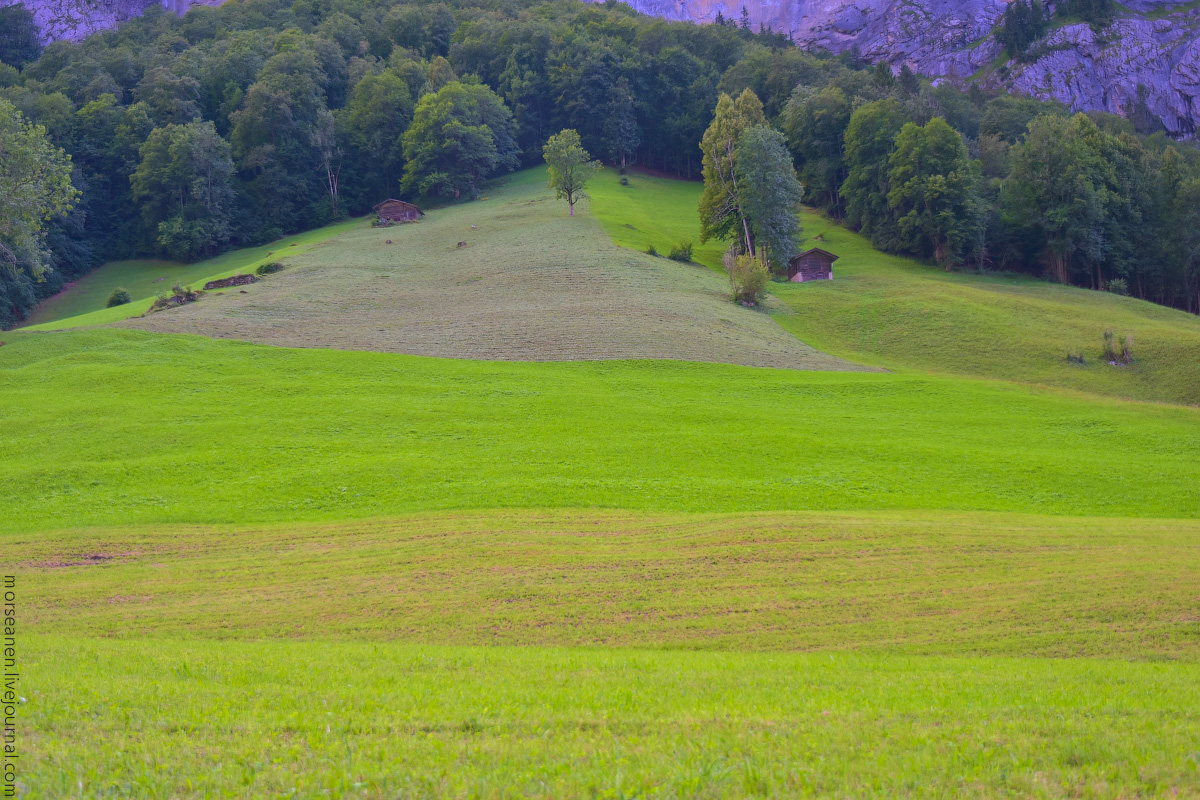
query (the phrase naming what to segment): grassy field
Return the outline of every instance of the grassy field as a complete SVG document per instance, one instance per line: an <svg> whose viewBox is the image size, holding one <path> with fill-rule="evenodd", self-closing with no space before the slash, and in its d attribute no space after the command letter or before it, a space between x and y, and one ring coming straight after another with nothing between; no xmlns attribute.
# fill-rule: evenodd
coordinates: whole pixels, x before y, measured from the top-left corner
<svg viewBox="0 0 1200 800"><path fill-rule="evenodd" d="M1200 669L1194 664L1144 664L1077 659L932 658L843 654L643 652L611 649L453 648L371 643L181 641L152 638L78 639L39 636L27 638L28 704L21 706L32 732L24 742L26 797L363 797L579 798L846 797L1196 798L1198 792Z"/></svg>
<svg viewBox="0 0 1200 800"><path fill-rule="evenodd" d="M16 334L0 352L0 506L21 510L0 520L0 531L157 522L246 522L352 518L424 510L493 507L601 507L704 511L787 509L966 509L1077 515L1192 517L1200 515L1200 427L1195 409L1094 399L1003 384L916 375L792 371L664 361L548 363L441 360L379 353L275 348L194 337L91 329L65 334Z"/></svg>
<svg viewBox="0 0 1200 800"><path fill-rule="evenodd" d="M833 281L804 284L772 283L771 291L797 313L775 316L779 323L818 350L859 362L900 370L912 369L1060 386L1123 397L1200 405L1200 318L1142 301L1020 277L941 272L934 267L874 251L866 240L810 212L802 215L807 247L817 244L838 254ZM615 173L607 171L594 180L592 209L616 244L637 249L684 239L698 240L697 204L703 185L633 174L629 188L618 185ZM1101 360L1103 331L1108 328L1134 337L1134 366L1114 368ZM713 268L720 266L720 245L698 248L697 258ZM1081 367L1067 362L1067 352L1081 352L1088 362Z"/></svg>
<svg viewBox="0 0 1200 800"><path fill-rule="evenodd" d="M593 185L593 210L569 220L530 170L479 202L434 211L422 224L370 231L361 222L310 234L284 271L248 288L117 326L46 333L47 328L117 321L132 310L98 311L3 335L0 363L0 561L18 578L22 798L399 797L843 797L1200 798L1200 410L1194 409L1196 320L1134 301L1021 279L957 275L871 252L859 238L808 215L807 230L843 256L832 284L775 285L776 312L752 312L725 301L719 271L632 252L695 237L697 185L634 175L628 188L606 171ZM1065 349L1109 325L1135 334L1135 368L1065 367ZM279 245L192 267L209 278L249 269ZM719 362L846 368L788 334L838 356L894 372L770 369ZM695 253L715 269L722 248L708 244ZM108 293L99 281L58 302ZM211 333L212 337L156 333L128 326Z"/></svg>
<svg viewBox="0 0 1200 800"><path fill-rule="evenodd" d="M25 322L25 327L34 330L48 330L110 323L143 314L159 293L169 292L175 282L201 288L206 281L252 271L262 262L297 255L312 245L365 225L364 220L352 220L287 237L264 246L235 250L211 259L190 264L152 260L117 261L106 264L72 284L69 289L41 303ZM133 302L110 309L105 309L105 302L112 291L120 286L130 292Z"/></svg>
<svg viewBox="0 0 1200 800"><path fill-rule="evenodd" d="M127 322L130 326L161 332L180 332L290 346L386 351L441 357L542 361L649 358L730 363L798 369L855 369L853 364L818 353L778 326L770 315L729 303L725 280L702 267L630 252L613 245L592 216L581 210L573 219L547 188L545 170L531 168L491 188L489 199L435 210L418 224L351 231L288 261L291 268L243 290L214 293L191 306Z"/></svg>
<svg viewBox="0 0 1200 800"><path fill-rule="evenodd" d="M62 531L9 539L5 557L22 568L23 622L43 632L74 637L156 636L259 639L285 637L396 640L442 645L608 646L738 650L856 650L897 655L968 655L1131 658L1200 661L1200 521L1056 518L982 513L777 513L706 515L588 511L506 511L444 513L326 524L146 526Z"/></svg>

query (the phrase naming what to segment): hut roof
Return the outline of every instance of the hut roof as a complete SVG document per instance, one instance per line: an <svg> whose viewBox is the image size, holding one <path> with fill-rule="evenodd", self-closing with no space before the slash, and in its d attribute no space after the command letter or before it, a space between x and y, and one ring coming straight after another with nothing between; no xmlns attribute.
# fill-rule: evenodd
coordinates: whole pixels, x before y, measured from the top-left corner
<svg viewBox="0 0 1200 800"><path fill-rule="evenodd" d="M813 254L817 254L826 257L831 262L837 260L839 256L823 249L819 248L812 248L792 257L791 261Z"/></svg>
<svg viewBox="0 0 1200 800"><path fill-rule="evenodd" d="M411 207L420 211L420 210L415 204L405 201L389 198L373 206L373 210L377 211L382 207L388 204L398 204Z"/></svg>

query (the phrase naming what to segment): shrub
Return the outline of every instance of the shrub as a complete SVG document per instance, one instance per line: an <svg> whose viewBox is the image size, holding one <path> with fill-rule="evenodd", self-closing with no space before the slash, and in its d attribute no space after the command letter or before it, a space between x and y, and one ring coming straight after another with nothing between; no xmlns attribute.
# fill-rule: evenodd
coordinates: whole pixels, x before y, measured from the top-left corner
<svg viewBox="0 0 1200 800"><path fill-rule="evenodd" d="M258 266L255 271L255 274L260 275L264 275L277 272L283 269L284 265L280 262L276 261L266 262Z"/></svg>
<svg viewBox="0 0 1200 800"><path fill-rule="evenodd" d="M113 290L107 299L105 307L110 308L130 303L131 299L130 293L125 288L118 288Z"/></svg>
<svg viewBox="0 0 1200 800"><path fill-rule="evenodd" d="M653 244L649 244L646 249L646 253L652 256L658 256L659 254Z"/></svg>
<svg viewBox="0 0 1200 800"><path fill-rule="evenodd" d="M764 264L752 256L735 254L731 249L724 257L725 268L729 276L733 300L749 306L758 306L764 298L769 279L769 272Z"/></svg>
<svg viewBox="0 0 1200 800"><path fill-rule="evenodd" d="M1104 331L1103 358L1112 365L1129 365L1132 361L1132 352L1133 338L1131 334L1115 335L1111 328Z"/></svg>
<svg viewBox="0 0 1200 800"><path fill-rule="evenodd" d="M1108 290L1112 293L1120 295L1128 295L1128 283L1126 279L1122 278L1114 278L1108 281Z"/></svg>
<svg viewBox="0 0 1200 800"><path fill-rule="evenodd" d="M1068 351L1067 359L1070 364L1085 365L1086 363L1084 356L1081 351L1075 350Z"/></svg>
<svg viewBox="0 0 1200 800"><path fill-rule="evenodd" d="M693 243L689 241L681 241L673 247L669 253L668 258L675 261L684 262L692 262Z"/></svg>
<svg viewBox="0 0 1200 800"><path fill-rule="evenodd" d="M172 294L176 297L183 298L193 294L191 286L184 287L181 282L177 282L172 288Z"/></svg>
<svg viewBox="0 0 1200 800"><path fill-rule="evenodd" d="M621 176L619 182L621 186L629 186L629 179L625 176Z"/></svg>

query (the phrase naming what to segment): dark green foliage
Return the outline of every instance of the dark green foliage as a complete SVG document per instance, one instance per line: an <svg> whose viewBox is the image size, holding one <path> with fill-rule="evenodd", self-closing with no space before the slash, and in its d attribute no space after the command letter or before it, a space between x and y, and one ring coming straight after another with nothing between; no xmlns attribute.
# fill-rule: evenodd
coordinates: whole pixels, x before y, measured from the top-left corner
<svg viewBox="0 0 1200 800"><path fill-rule="evenodd" d="M843 137L853 112L853 105L846 92L836 86L829 86L814 93L803 87L798 87L783 113L782 124L791 151L796 157L799 178L806 190L807 201L829 212L837 213L841 212L841 200L838 191L846 177L843 150Z"/></svg>
<svg viewBox="0 0 1200 800"><path fill-rule="evenodd" d="M846 203L846 223L871 238L873 244L883 250L894 251L900 248L900 237L887 196L890 189L888 161L894 148L896 138L906 121L904 110L897 100L890 98L863 105L852 115L844 137L847 175L839 191Z"/></svg>
<svg viewBox="0 0 1200 800"><path fill-rule="evenodd" d="M158 229L157 248L174 259L187 260L212 255L231 239L231 221L234 210L233 167L228 142L218 135L212 122L193 122L183 125L172 125L155 129L140 149L141 161L131 178L134 199L140 202L146 223Z"/></svg>
<svg viewBox="0 0 1200 800"><path fill-rule="evenodd" d="M19 69L37 58L41 51L38 29L31 11L27 10L21 3L0 8L0 62Z"/></svg>
<svg viewBox="0 0 1200 800"><path fill-rule="evenodd" d="M1010 57L1019 60L1025 60L1030 45L1045 34L1049 19L1041 0L1013 0L1007 6L995 35L998 42L1005 47Z"/></svg>
<svg viewBox="0 0 1200 800"><path fill-rule="evenodd" d="M129 292L123 288L118 288L113 290L106 300L106 307L110 308L130 303L132 299Z"/></svg>
<svg viewBox="0 0 1200 800"><path fill-rule="evenodd" d="M754 247L750 252L759 254L760 260L767 261L776 271L785 270L789 259L795 252L801 233L798 218L799 205L804 193L801 185L796 178L782 134L765 126L754 126L742 132L737 141L735 169L742 211L753 235Z"/></svg>
<svg viewBox="0 0 1200 800"><path fill-rule="evenodd" d="M497 95L485 86L456 82L448 84L433 94L426 95L417 106L412 125L404 136L404 154L407 161L401 187L403 191L429 196L457 198L463 195L474 197L484 179L495 172L514 168L519 163L513 115Z"/></svg>
<svg viewBox="0 0 1200 800"><path fill-rule="evenodd" d="M1088 23L1096 30L1103 28L1112 22L1116 9L1116 3L1112 0L1066 0L1056 6L1056 15L1062 18L1079 18Z"/></svg>
<svg viewBox="0 0 1200 800"><path fill-rule="evenodd" d="M255 275L265 275L277 272L284 268L284 264L278 261L261 263L255 270Z"/></svg>
<svg viewBox="0 0 1200 800"><path fill-rule="evenodd" d="M908 122L897 136L895 149L889 159L889 181L888 204L895 215L900 245L905 250L934 258L937 263L947 269L958 263L964 250L979 233L978 185L979 177L978 163L970 160L962 136L938 116L922 127Z"/></svg>

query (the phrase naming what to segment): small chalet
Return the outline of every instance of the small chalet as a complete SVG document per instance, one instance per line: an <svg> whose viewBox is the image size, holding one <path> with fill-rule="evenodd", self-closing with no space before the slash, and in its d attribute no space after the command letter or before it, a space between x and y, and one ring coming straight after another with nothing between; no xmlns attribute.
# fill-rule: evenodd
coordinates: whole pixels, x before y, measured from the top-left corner
<svg viewBox="0 0 1200 800"><path fill-rule="evenodd" d="M792 282L803 282L817 280L832 280L832 264L839 256L819 248L813 248L795 256L789 261L788 270L788 279Z"/></svg>
<svg viewBox="0 0 1200 800"><path fill-rule="evenodd" d="M394 199L388 199L374 206L380 224L385 224L404 221L411 221L416 220L423 216L423 212L414 204Z"/></svg>

